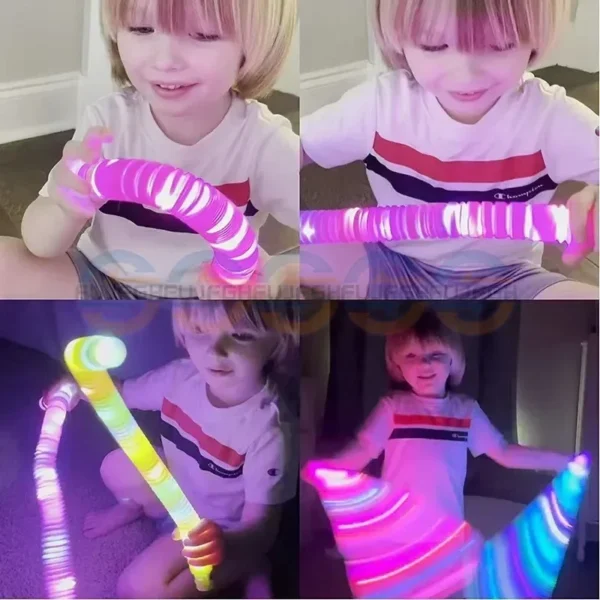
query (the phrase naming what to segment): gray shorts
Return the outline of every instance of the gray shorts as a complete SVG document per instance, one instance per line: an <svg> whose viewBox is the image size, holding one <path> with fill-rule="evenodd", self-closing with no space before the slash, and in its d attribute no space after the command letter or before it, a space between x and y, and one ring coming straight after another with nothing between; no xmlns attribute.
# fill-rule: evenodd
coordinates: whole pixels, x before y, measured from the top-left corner
<svg viewBox="0 0 600 600"><path fill-rule="evenodd" d="M370 243L364 245L367 253L369 269L368 299L381 299L434 300L449 299L472 300L528 300L533 299L550 286L568 280L564 275L551 272L532 264L501 265L469 271L452 270L432 266L394 251L382 244Z"/></svg>
<svg viewBox="0 0 600 600"><path fill-rule="evenodd" d="M173 297L165 298L152 294L145 294L131 287L108 276L95 267L80 250L75 248L68 251L68 255L74 265L78 275L79 281L79 296L81 300L150 300L173 299Z"/></svg>

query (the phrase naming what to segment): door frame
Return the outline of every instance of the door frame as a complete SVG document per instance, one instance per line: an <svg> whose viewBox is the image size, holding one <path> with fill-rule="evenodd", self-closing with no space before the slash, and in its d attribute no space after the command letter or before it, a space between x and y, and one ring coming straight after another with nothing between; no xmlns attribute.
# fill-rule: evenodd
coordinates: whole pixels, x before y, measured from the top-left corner
<svg viewBox="0 0 600 600"><path fill-rule="evenodd" d="M77 120L80 119L86 107L114 91L115 87L112 81L110 64L101 28L101 0L85 0L82 42L82 57L81 76L78 89L77 108Z"/></svg>

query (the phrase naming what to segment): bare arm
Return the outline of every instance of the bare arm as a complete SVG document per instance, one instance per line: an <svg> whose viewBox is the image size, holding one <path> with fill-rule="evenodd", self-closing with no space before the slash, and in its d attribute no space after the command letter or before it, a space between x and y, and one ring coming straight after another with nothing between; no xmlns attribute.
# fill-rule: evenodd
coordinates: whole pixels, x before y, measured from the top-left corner
<svg viewBox="0 0 600 600"><path fill-rule="evenodd" d="M353 441L340 452L331 459L326 460L326 466L332 468L353 471L361 471L373 460L378 457L383 449L383 446L378 452L371 448L366 444L358 439Z"/></svg>
<svg viewBox="0 0 600 600"><path fill-rule="evenodd" d="M27 209L24 215L22 223L22 234L23 242L31 253L41 258L53 258L62 255L70 248L81 231L85 226L89 219L65 208L61 201L52 198L38 197Z"/></svg>
<svg viewBox="0 0 600 600"><path fill-rule="evenodd" d="M516 444L510 444L501 449L494 450L489 456L497 463L507 468L530 470L537 470L555 472L559 472L566 468L571 458L572 457L551 451L546 451L527 447Z"/></svg>

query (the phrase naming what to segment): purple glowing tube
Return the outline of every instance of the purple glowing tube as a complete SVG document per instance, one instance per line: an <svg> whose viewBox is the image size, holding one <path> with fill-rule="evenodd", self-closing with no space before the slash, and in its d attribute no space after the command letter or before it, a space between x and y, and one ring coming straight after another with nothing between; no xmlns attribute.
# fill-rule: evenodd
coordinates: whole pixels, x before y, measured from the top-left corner
<svg viewBox="0 0 600 600"><path fill-rule="evenodd" d="M76 579L73 570L65 505L56 468L56 459L66 413L77 392L77 386L72 383L65 383L51 393L40 400L40 405L45 411L41 432L34 459L34 476L37 498L41 513L42 527L42 554L45 584L49 599L66 599L75 598Z"/></svg>
<svg viewBox="0 0 600 600"><path fill-rule="evenodd" d="M72 171L89 182L95 195L100 199L136 203L168 213L180 219L197 232L207 241L214 251L212 268L218 278L231 285L243 285L250 280L258 265L259 255L257 236L240 210L217 189L191 174L179 169L159 163L136 159L103 160L91 165L78 161L73 161L70 166Z"/></svg>
<svg viewBox="0 0 600 600"><path fill-rule="evenodd" d="M462 238L509 239L574 244L569 223L569 212L566 206L539 204L490 202L469 202L463 203L409 205L313 211L302 211L300 219L300 240L302 244L314 244L424 240L438 240ZM593 245L594 231L592 218L589 220L587 245Z"/></svg>

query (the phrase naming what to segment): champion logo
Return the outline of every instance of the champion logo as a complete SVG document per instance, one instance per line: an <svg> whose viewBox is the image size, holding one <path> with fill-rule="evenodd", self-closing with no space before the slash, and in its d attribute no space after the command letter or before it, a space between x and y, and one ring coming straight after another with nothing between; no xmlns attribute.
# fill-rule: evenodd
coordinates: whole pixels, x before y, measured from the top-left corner
<svg viewBox="0 0 600 600"><path fill-rule="evenodd" d="M543 185L537 185L532 188L521 194L513 195L505 193L500 192L493 195L496 200L511 200L520 198L524 197L528 197L541 188L543 188Z"/></svg>

